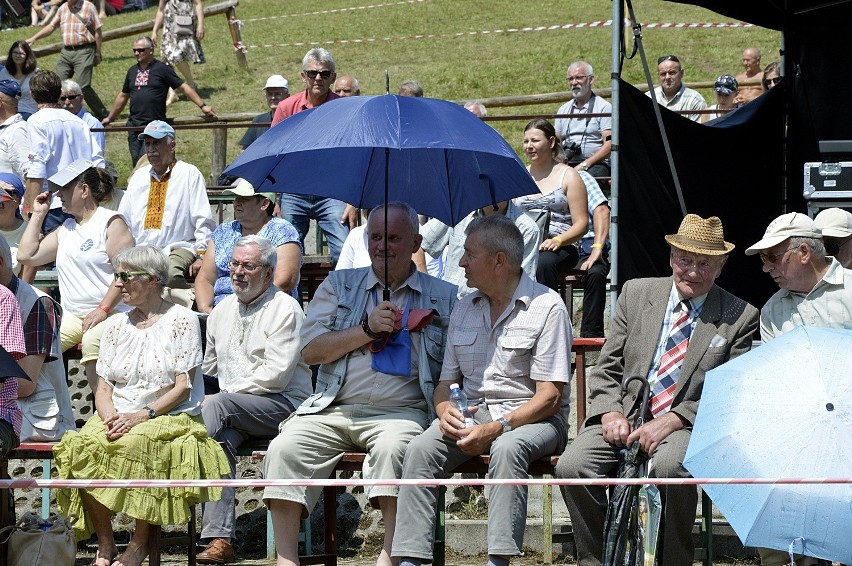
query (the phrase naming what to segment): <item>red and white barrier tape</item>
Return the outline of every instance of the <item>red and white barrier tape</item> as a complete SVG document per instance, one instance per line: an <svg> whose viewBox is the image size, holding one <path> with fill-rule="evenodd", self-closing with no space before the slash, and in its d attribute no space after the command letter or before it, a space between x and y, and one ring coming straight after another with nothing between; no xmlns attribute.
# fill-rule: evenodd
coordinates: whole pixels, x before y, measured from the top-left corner
<svg viewBox="0 0 852 566"><path fill-rule="evenodd" d="M604 20L591 22L545 25L530 27L500 29L430 34L401 35L380 37L307 41L273 44L249 45L251 49L264 48L299 47L326 45L337 45L371 43L427 39L481 36L514 33L522 33L574 29L591 28L611 26L612 20ZM755 27L752 23L738 22L728 23L723 22L719 23L659 23L643 24L644 28L677 29L734 28Z"/></svg>
<svg viewBox="0 0 852 566"><path fill-rule="evenodd" d="M540 478L506 479L371 479L231 479L209 480L119 480L17 479L0 480L0 489L15 488L47 488L51 489L66 488L86 489L101 488L162 488L185 487L285 487L294 486L317 487L335 486L339 487L394 486L432 486L465 485L474 486L497 485L587 485L601 486L618 485L698 485L817 484L852 485L852 477L839 478L626 478L576 479Z"/></svg>
<svg viewBox="0 0 852 566"><path fill-rule="evenodd" d="M418 4L426 2L428 0L401 0L401 1L377 4L366 5L332 9L320 10L309 12L289 14L284 14L264 17L252 18L244 20L248 22L300 17L350 12L387 7L392 7L410 4Z"/></svg>

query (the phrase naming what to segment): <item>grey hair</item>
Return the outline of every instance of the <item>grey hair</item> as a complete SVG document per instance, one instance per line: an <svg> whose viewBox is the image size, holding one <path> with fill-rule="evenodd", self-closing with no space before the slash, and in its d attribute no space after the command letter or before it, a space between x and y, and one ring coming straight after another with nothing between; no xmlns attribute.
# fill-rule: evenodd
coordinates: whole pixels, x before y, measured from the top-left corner
<svg viewBox="0 0 852 566"><path fill-rule="evenodd" d="M313 48L307 52L303 58L302 63L302 70L305 70L308 65L311 61L318 63L325 64L332 73L336 72L336 63L329 51L323 48Z"/></svg>
<svg viewBox="0 0 852 566"><path fill-rule="evenodd" d="M270 241L265 238L253 234L239 238L234 245L234 249L238 247L256 246L261 255L261 259L264 265L270 267L274 270L277 264L277 253L275 248Z"/></svg>
<svg viewBox="0 0 852 566"><path fill-rule="evenodd" d="M388 209L402 211L407 218L410 227L416 236L419 232L419 221L417 213L408 203L400 201L392 201L386 204L380 205L372 209L368 218L368 222L375 214L382 214L386 205Z"/></svg>
<svg viewBox="0 0 852 566"><path fill-rule="evenodd" d="M111 260L113 267L115 271L125 270L142 271L154 277L161 288L165 286L169 280L169 260L160 248L152 246L145 245L127 248L117 253Z"/></svg>
<svg viewBox="0 0 852 566"><path fill-rule="evenodd" d="M153 49L154 45L152 38L148 36L140 36L133 41L134 44L143 41L146 43L147 48L152 49Z"/></svg>
<svg viewBox="0 0 852 566"><path fill-rule="evenodd" d="M812 249L812 254L816 257L817 261L824 259L826 256L826 251L824 243L821 238L797 237L790 237L790 247L797 247L804 243Z"/></svg>
<svg viewBox="0 0 852 566"><path fill-rule="evenodd" d="M589 76L594 77L594 72L593 67L588 63L584 61L581 60L572 62L567 69L569 72L571 68L582 67L584 72Z"/></svg>
<svg viewBox="0 0 852 566"><path fill-rule="evenodd" d="M471 221L465 231L468 237L475 233L483 233L479 243L493 256L498 252L504 252L510 265L520 270L523 261L524 245L523 236L513 220L501 215L479 216Z"/></svg>
<svg viewBox="0 0 852 566"><path fill-rule="evenodd" d="M419 81L412 79L403 82L399 85L398 92L401 96L404 93L409 93L409 95L416 97L423 97L424 95L423 87Z"/></svg>
<svg viewBox="0 0 852 566"><path fill-rule="evenodd" d="M480 117L487 117L488 113L486 108L484 104L479 101L470 101L465 104L464 108L472 112L475 110L479 113Z"/></svg>
<svg viewBox="0 0 852 566"><path fill-rule="evenodd" d="M72 92L75 94L80 95L82 94L82 90L79 84L75 81L71 79L66 79L62 81L62 92Z"/></svg>
<svg viewBox="0 0 852 566"><path fill-rule="evenodd" d="M0 260L2 260L6 268L10 270L12 269L13 262L11 254L11 249L9 244L6 238L0 233Z"/></svg>

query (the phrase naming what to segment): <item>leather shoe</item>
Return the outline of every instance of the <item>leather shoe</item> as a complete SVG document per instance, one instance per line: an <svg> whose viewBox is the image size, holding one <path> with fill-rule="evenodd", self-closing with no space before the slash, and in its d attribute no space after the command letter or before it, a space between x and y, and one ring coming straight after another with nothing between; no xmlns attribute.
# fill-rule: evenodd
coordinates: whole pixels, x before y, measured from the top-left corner
<svg viewBox="0 0 852 566"><path fill-rule="evenodd" d="M232 545L223 538L217 538L210 541L204 550L196 555L196 562L203 564L225 564L233 562L237 559Z"/></svg>

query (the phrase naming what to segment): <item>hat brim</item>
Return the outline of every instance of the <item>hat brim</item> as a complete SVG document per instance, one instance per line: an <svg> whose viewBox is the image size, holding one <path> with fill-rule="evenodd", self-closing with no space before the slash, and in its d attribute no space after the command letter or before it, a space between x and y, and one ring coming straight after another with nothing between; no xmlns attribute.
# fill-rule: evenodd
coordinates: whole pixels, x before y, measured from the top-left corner
<svg viewBox="0 0 852 566"><path fill-rule="evenodd" d="M837 228L823 228L822 233L823 237L845 238L852 235L852 230Z"/></svg>
<svg viewBox="0 0 852 566"><path fill-rule="evenodd" d="M752 256L778 245L793 236L785 235L773 235L762 239L745 250L745 255Z"/></svg>
<svg viewBox="0 0 852 566"><path fill-rule="evenodd" d="M677 234L664 236L666 241L672 246L688 252L709 255L725 255L731 252L735 248L734 244L724 241L717 245L714 245L707 242L703 242L681 236Z"/></svg>

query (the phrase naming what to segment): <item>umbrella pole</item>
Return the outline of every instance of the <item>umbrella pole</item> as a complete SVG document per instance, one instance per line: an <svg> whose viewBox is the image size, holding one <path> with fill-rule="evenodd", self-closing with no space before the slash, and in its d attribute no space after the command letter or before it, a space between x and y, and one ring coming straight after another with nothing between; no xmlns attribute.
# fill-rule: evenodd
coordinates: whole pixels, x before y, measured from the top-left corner
<svg viewBox="0 0 852 566"><path fill-rule="evenodd" d="M389 182L388 178L389 170L389 148L385 147L385 174L384 201L385 205L384 210L384 278L383 301L390 301L390 292L388 278L389 278L388 269L388 255L387 248L388 244L387 237L388 226Z"/></svg>

